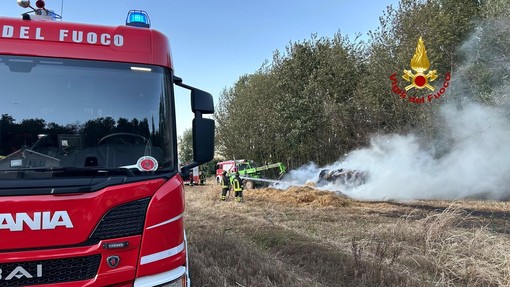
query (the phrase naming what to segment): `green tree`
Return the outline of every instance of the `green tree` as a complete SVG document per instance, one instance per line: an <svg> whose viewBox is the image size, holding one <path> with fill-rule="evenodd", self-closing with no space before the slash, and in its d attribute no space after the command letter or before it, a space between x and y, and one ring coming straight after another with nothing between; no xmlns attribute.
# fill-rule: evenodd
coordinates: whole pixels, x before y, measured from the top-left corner
<svg viewBox="0 0 510 287"><path fill-rule="evenodd" d="M223 91L216 112L218 151L226 158L245 158L260 161L284 161L290 169L311 161L322 165L336 161L342 154L366 144L374 133L417 133L433 138L438 131L434 121L439 104L453 99L446 98L424 105L411 104L392 92L390 75L396 72L400 81L404 69L409 69L419 36L424 37L431 68L440 71L439 80L433 84L440 86L446 72L459 73L457 65L466 57L459 47L471 34L478 20L489 15L504 15L508 8L502 0L479 1L475 0L427 0L420 1L402 0L397 7L389 6L380 19L380 26L377 30L369 32L369 39L366 43L356 39L352 41L338 33L331 38L313 36L308 40L288 44L284 53L276 50L270 63L266 62L255 73L241 76L234 86ZM476 75L472 72L465 75L477 83L485 80L483 72ZM489 44L505 51L501 55L506 56L506 40ZM483 71L480 59L471 69ZM498 8L484 8L490 3ZM510 39L499 29L505 39Z"/></svg>
<svg viewBox="0 0 510 287"><path fill-rule="evenodd" d="M510 85L510 68L506 60L510 57L510 21L507 19L510 12L510 2L499 0L487 0L480 10L481 18L476 22L477 26L470 38L461 46L460 51L463 58L463 64L457 71L457 80L461 83L456 92L461 95L460 100L467 99L481 103L490 105L497 104L510 104L507 87Z"/></svg>
<svg viewBox="0 0 510 287"><path fill-rule="evenodd" d="M474 22L479 16L479 1L469 0L454 1L450 0L440 0L418 1L402 0L397 8L389 7L380 19L380 25L377 30L369 33L370 39L367 49L367 73L359 87L357 101L360 112L360 121L366 123L363 136L367 138L371 133L388 132L405 133L411 132L421 134L429 138L433 137L437 130L435 124L439 105L450 99L443 99L420 105L410 103L405 100L400 100L398 96L392 92L388 77L393 73L397 73L397 77L403 87L406 83L401 77L403 69L410 69L410 61L414 53L417 41L420 36L424 38L431 67L439 72L439 76L434 85L441 85L446 72L454 71L457 63L462 59L458 49L459 45L467 38L474 27Z"/></svg>
<svg viewBox="0 0 510 287"><path fill-rule="evenodd" d="M185 129L182 135L178 137L178 148L179 160L182 165L193 161L193 141L192 130L190 129Z"/></svg>

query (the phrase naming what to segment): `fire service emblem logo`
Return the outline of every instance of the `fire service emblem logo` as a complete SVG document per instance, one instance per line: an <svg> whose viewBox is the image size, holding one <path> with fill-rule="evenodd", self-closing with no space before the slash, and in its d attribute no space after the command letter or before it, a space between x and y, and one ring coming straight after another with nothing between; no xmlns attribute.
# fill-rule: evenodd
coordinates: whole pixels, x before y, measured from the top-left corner
<svg viewBox="0 0 510 287"><path fill-rule="evenodd" d="M438 76L436 70L430 70L430 64L423 39L420 37L416 46L415 53L411 59L410 64L412 70L408 70L404 69L403 79L409 83L403 90L398 86L397 75L395 72L390 77L392 84L392 91L403 99L408 99L409 102L422 104L420 103L430 102L434 99L438 99L445 93L450 81L450 73L445 73L445 80L442 87L436 92L436 88L429 83L433 82ZM427 89L430 91L435 92L426 96L408 95L406 92L414 88L420 90Z"/></svg>
<svg viewBox="0 0 510 287"><path fill-rule="evenodd" d="M118 266L120 261L120 257L115 255L113 256L108 256L106 260L109 267L114 268Z"/></svg>
<svg viewBox="0 0 510 287"><path fill-rule="evenodd" d="M402 77L407 81L412 83L405 87L406 92L412 88L416 88L420 89L427 88L432 91L436 89L428 83L431 82L437 78L436 70L429 71L426 75L424 73L430 68L430 64L422 37L420 37L417 45L415 53L411 60L411 69L417 73L413 75L412 71L404 69L404 74Z"/></svg>

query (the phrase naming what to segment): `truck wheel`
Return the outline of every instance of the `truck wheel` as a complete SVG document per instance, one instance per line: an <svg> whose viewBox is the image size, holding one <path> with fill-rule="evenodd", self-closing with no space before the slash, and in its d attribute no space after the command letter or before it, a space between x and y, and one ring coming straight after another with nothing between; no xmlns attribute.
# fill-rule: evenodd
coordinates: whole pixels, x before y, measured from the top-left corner
<svg viewBox="0 0 510 287"><path fill-rule="evenodd" d="M251 180L246 180L244 183L245 190L246 189L254 189L254 182Z"/></svg>

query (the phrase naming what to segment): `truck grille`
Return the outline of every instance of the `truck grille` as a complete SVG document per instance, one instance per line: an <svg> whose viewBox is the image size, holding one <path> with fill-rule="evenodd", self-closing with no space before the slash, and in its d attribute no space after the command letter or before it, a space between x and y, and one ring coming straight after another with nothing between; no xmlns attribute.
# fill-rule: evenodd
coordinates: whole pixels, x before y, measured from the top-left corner
<svg viewBox="0 0 510 287"><path fill-rule="evenodd" d="M98 242L100 240L123 237L140 234L142 233L144 225L146 212L150 198L145 198L118 206L110 210L102 219L92 234L89 238L88 243Z"/></svg>
<svg viewBox="0 0 510 287"><path fill-rule="evenodd" d="M96 276L101 260L101 254L96 255L61 259L7 263L0 263L1 275L0 286L21 286L43 284L51 284L84 280L90 279Z"/></svg>

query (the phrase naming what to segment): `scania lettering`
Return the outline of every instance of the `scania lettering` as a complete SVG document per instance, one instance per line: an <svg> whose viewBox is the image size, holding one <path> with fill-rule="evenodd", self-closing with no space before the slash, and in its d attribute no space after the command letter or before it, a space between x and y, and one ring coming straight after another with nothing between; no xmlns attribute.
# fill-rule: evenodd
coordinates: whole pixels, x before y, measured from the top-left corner
<svg viewBox="0 0 510 287"><path fill-rule="evenodd" d="M4 277L3 275L3 271L4 270L0 269L0 281L2 280L9 281L7 280L27 278L28 279L36 277L39 278L43 276L42 271L42 266L43 265L39 264L36 267L36 273L32 274L22 267L20 266L15 267L15 268ZM1 283L0 285L3 286Z"/></svg>
<svg viewBox="0 0 510 287"><path fill-rule="evenodd" d="M214 150L214 120L207 116L215 112L211 94L187 84L174 74L174 65L167 37L151 27L147 13L137 10L129 11L125 24L113 27L93 24L69 23L47 8L43 0L38 0L33 8L28 0L16 0L26 11L19 17L0 17L0 77L1 81L0 114L0 286L41 286L50 287L107 286L159 286L190 287L189 253L185 229L185 212L184 181L188 179L191 170L212 159ZM184 166L178 166L175 101L191 101L193 160ZM190 96L176 97L175 88L187 90Z"/></svg>
<svg viewBox="0 0 510 287"><path fill-rule="evenodd" d="M32 217L25 213L17 213L13 216L14 215L8 213L4 214L0 214L0 229L7 229L11 231L23 231L23 227L26 225L29 229L34 230L54 229L58 226L63 226L67 228L74 228L68 214L66 211L59 211L53 212L47 211L49 212L34 212Z"/></svg>

